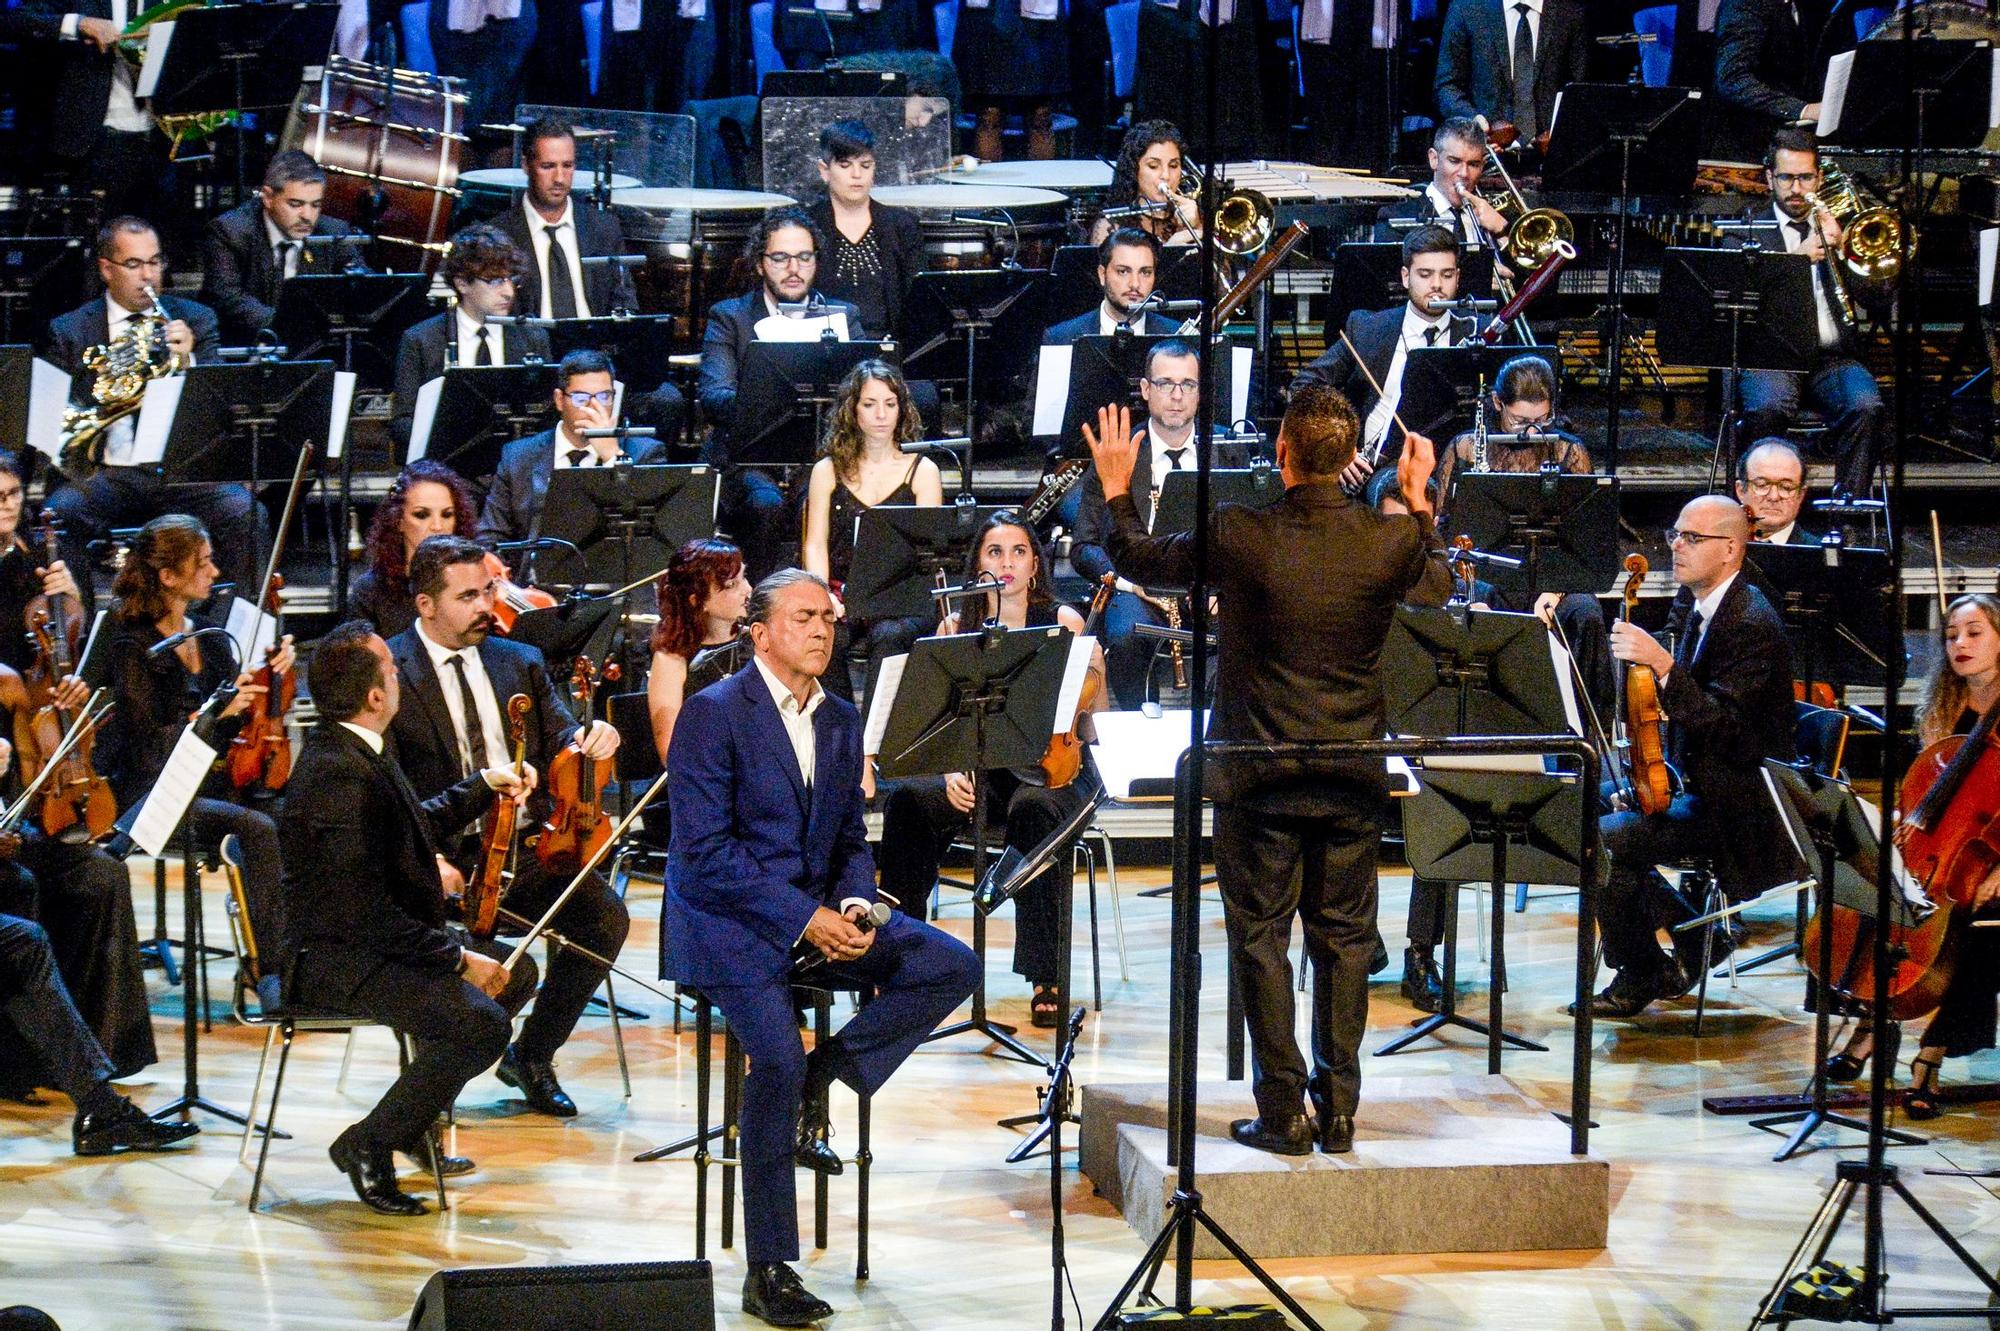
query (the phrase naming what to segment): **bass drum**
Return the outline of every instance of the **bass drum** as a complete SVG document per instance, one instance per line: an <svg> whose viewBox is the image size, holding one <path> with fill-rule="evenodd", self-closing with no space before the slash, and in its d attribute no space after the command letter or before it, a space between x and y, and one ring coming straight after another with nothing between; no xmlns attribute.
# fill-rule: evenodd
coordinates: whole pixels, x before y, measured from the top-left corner
<svg viewBox="0 0 2000 1331"><path fill-rule="evenodd" d="M400 271L432 270L450 233L463 143L465 97L453 87L457 81L417 72L375 66L332 56L317 81L309 81L294 99L281 146L305 151L328 172L325 214L343 219L377 236L382 262Z"/></svg>

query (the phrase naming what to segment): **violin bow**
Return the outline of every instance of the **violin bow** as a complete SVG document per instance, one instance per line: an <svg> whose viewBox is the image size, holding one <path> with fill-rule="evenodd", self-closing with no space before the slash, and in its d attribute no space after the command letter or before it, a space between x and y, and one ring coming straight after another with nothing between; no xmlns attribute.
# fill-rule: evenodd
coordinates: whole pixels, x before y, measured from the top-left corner
<svg viewBox="0 0 2000 1331"><path fill-rule="evenodd" d="M1930 512L1930 519L1933 541L1933 556L1934 568L1937 581L1937 591L1941 620L1948 622L1949 614L1949 599L1946 592L1944 563L1942 555L1941 527L1938 512L1934 507Z"/></svg>
<svg viewBox="0 0 2000 1331"><path fill-rule="evenodd" d="M583 863L574 878L555 898L543 915L522 937L503 963L510 970L536 938L547 931L552 920L582 883L603 859L613 845L618 844L666 783L667 773L664 769L604 841Z"/></svg>

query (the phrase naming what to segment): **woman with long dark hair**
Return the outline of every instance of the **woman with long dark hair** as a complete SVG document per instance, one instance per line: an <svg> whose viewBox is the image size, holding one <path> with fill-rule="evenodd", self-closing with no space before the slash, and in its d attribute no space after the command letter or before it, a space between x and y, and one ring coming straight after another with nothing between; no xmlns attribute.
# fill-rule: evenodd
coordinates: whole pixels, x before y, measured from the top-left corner
<svg viewBox="0 0 2000 1331"><path fill-rule="evenodd" d="M448 465L421 458L404 466L376 511L367 536L368 567L349 584L347 615L369 622L385 640L407 630L417 615L407 581L408 560L420 542L431 535L450 534L470 538L475 534L477 514L468 484Z"/></svg>
<svg viewBox="0 0 2000 1331"><path fill-rule="evenodd" d="M1132 226L1146 231L1166 246L1198 243L1204 226L1199 200L1183 192L1187 147L1181 131L1170 121L1154 120L1136 124L1125 134L1104 201L1105 209L1144 207L1147 211L1136 217L1116 221L1100 216L1092 229L1091 243L1101 243L1117 225Z"/></svg>
<svg viewBox="0 0 2000 1331"><path fill-rule="evenodd" d="M750 590L740 549L725 540L706 538L690 541L678 550L656 582L659 617L651 639L652 656L647 685L649 719L656 748L664 763L678 714L687 697L730 672L726 669L706 671L692 678L689 670L698 657L734 646ZM652 806L664 809L663 799Z"/></svg>

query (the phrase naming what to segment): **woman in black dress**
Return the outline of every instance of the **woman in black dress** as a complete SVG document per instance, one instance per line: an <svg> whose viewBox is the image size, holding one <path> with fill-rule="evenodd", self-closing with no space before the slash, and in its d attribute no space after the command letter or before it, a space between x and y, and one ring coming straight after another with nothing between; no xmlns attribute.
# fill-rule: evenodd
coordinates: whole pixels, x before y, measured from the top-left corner
<svg viewBox="0 0 2000 1331"><path fill-rule="evenodd" d="M841 120L830 125L820 134L818 170L829 196L808 211L828 243L815 284L828 297L850 301L859 308L862 327L870 336L895 337L901 333L903 305L911 282L923 265L923 234L916 217L910 210L882 204L871 198L876 176L875 138L859 120Z"/></svg>
<svg viewBox="0 0 2000 1331"><path fill-rule="evenodd" d="M1069 0L962 0L953 40L952 61L958 71L966 106L976 120L972 153L985 162L1003 158L1003 126L1010 111L1026 117L1029 159L1054 159L1053 103L1069 91Z"/></svg>
<svg viewBox="0 0 2000 1331"><path fill-rule="evenodd" d="M1104 202L1105 209L1145 208L1141 215L1116 220L1101 215L1093 226L1091 242L1100 245L1116 226L1133 226L1154 236L1163 245L1187 245L1199 242L1203 228L1200 200L1182 191L1186 173L1186 143L1180 130L1172 122L1157 120L1135 124L1125 135Z"/></svg>
<svg viewBox="0 0 2000 1331"><path fill-rule="evenodd" d="M450 534L470 538L475 534L477 514L467 483L448 465L421 458L404 467L375 513L367 539L369 566L349 584L347 616L368 621L384 639L398 635L413 624L417 615L407 581L408 559L420 542L431 535Z"/></svg>

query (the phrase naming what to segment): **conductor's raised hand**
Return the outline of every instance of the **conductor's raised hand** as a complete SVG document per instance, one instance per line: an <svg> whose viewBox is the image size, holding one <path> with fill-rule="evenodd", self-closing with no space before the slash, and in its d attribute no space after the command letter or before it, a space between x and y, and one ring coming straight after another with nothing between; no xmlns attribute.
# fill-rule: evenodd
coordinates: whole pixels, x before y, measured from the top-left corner
<svg viewBox="0 0 2000 1331"><path fill-rule="evenodd" d="M1435 447L1429 437L1407 432L1398 464L1398 485L1410 513L1433 516L1433 508L1429 493L1429 483L1435 467Z"/></svg>
<svg viewBox="0 0 2000 1331"><path fill-rule="evenodd" d="M1085 442L1089 448L1106 500L1128 493L1141 439L1133 430L1130 408L1123 403L1099 408L1095 431L1087 421L1081 426Z"/></svg>

